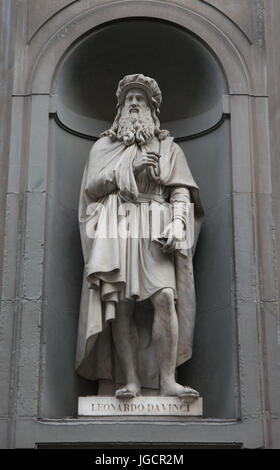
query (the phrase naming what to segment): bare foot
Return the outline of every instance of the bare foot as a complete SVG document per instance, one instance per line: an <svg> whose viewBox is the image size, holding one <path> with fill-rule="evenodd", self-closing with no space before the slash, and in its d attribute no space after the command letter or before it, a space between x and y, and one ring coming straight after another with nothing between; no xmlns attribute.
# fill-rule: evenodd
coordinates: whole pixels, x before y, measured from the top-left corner
<svg viewBox="0 0 280 470"><path fill-rule="evenodd" d="M162 396L174 396L185 399L186 400L192 401L198 398L200 393L190 387L181 385L177 383L174 381L175 382L168 383L161 387L160 394Z"/></svg>
<svg viewBox="0 0 280 470"><path fill-rule="evenodd" d="M115 396L120 399L126 399L135 398L135 397L140 395L140 389L141 391L140 385L139 385L135 383L130 383L126 385L126 386L119 389L115 392Z"/></svg>

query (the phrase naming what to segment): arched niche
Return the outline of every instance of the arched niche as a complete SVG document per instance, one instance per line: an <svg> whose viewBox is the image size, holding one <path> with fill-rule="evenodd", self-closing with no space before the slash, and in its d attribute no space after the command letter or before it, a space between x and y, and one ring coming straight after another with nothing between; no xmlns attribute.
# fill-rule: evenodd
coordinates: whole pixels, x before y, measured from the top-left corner
<svg viewBox="0 0 280 470"><path fill-rule="evenodd" d="M140 71L144 74L150 74L159 82L164 95L160 118L163 126L168 127L176 137L182 137L206 130L218 122L222 114L222 97L227 88L222 71L206 47L191 34L187 34L184 29L163 21L139 19L128 19L114 22L98 30L81 41L66 60L57 78L55 89L57 113L64 123L75 130L91 135L107 128L114 117L116 105L116 89L121 76ZM150 36L154 30L154 37Z"/></svg>
<svg viewBox="0 0 280 470"><path fill-rule="evenodd" d="M233 256L229 123L223 113L222 98L227 92L227 83L217 60L205 44L185 29L163 21L134 18L105 24L82 38L67 56L57 74L53 89L50 140L50 159L48 189L47 238L47 253L45 265L45 296L47 300L44 330L46 339L42 377L40 414L45 417L74 416L77 409L77 396L96 393L96 385L78 377L74 370L76 338L83 265L78 229L77 212L82 173L90 148L99 132L109 127L115 113L115 91L119 80L126 74L140 72L153 77L159 82L163 95L161 115L162 127L169 129L184 150L195 179L199 185L206 214L195 258L195 270L197 301L197 317L193 358L178 370L180 380L198 389L204 400L204 416L214 418L233 418L237 416L235 355L236 351L232 293L234 289L231 269Z"/></svg>

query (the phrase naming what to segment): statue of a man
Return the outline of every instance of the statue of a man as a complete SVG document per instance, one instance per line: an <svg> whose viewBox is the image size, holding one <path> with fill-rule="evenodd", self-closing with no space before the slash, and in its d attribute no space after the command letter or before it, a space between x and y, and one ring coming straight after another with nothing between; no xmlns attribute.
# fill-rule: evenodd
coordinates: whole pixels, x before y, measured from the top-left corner
<svg viewBox="0 0 280 470"><path fill-rule="evenodd" d="M93 145L84 173L81 190L79 213L81 236L85 265L85 272L80 311L76 369L79 374L87 379L113 381L116 398L131 398L141 394L141 388L158 389L161 396L198 396L198 392L176 382L176 367L191 358L195 311L195 300L192 258L203 210L200 202L198 188L190 172L183 152L167 131L160 130L158 117L162 96L158 85L154 79L138 74L125 76L120 82L117 91L117 115L111 128L102 134L99 140ZM194 235L191 243L185 240L193 229ZM154 234L155 225L161 233ZM127 209L130 216L127 225ZM194 209L192 219L190 207Z"/></svg>

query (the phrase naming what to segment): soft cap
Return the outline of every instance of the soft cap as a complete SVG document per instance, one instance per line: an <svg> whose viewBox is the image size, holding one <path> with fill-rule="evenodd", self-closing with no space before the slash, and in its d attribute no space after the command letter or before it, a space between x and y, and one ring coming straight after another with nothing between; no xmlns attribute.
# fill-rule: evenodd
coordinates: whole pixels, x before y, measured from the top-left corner
<svg viewBox="0 0 280 470"><path fill-rule="evenodd" d="M129 89L135 88L139 88L143 89L146 93L151 105L155 107L157 113L159 114L160 110L160 106L162 101L162 96L161 91L157 83L153 78L147 77L142 74L134 74L132 75L128 75L123 78L119 83L118 88L116 94L118 101L118 105L122 104Z"/></svg>

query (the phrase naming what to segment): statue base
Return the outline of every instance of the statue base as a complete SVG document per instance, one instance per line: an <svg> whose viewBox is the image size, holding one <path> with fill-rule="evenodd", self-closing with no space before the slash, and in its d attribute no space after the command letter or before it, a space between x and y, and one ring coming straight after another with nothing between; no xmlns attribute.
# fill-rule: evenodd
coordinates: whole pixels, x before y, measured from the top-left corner
<svg viewBox="0 0 280 470"><path fill-rule="evenodd" d="M142 396L130 399L119 399L113 396L88 396L84 397L79 397L78 408L78 416L81 417L102 416L106 417L111 416L191 416L202 417L202 398L200 397L188 403L186 398L151 396Z"/></svg>

